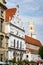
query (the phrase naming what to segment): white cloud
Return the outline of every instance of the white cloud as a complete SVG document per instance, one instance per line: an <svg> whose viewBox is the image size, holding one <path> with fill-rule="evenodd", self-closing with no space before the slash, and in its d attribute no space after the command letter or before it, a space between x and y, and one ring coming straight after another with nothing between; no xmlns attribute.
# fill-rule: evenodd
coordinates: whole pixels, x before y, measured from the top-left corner
<svg viewBox="0 0 43 65"><path fill-rule="evenodd" d="M23 0L23 3L28 3L33 2L33 0Z"/></svg>

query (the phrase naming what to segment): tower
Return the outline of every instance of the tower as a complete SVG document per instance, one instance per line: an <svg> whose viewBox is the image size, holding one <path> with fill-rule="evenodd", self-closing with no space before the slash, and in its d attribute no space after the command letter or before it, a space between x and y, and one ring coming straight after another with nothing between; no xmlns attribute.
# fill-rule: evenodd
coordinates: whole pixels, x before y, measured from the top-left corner
<svg viewBox="0 0 43 65"><path fill-rule="evenodd" d="M5 61L5 56L6 48L5 50L6 46L6 36L4 30L5 32L5 23L4 25L5 17L5 10L7 9L6 5L6 1L4 0L0 0L0 61Z"/></svg>
<svg viewBox="0 0 43 65"><path fill-rule="evenodd" d="M33 38L36 38L36 36L34 28L34 22L31 18L29 21L29 36Z"/></svg>

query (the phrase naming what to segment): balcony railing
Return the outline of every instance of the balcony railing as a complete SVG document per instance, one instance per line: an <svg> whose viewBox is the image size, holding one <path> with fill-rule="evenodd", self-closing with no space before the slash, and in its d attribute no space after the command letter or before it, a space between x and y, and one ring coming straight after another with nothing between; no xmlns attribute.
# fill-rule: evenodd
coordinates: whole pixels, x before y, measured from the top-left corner
<svg viewBox="0 0 43 65"><path fill-rule="evenodd" d="M26 51L26 49L22 48L21 49L16 47L12 47L14 46L10 47L11 46L7 47L11 49L15 50L13 49L21 51Z"/></svg>

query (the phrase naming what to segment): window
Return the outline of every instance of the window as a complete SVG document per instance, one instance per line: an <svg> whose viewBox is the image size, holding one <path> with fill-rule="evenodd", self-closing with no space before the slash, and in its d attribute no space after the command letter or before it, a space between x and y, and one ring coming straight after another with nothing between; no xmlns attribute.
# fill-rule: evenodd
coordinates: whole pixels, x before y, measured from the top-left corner
<svg viewBox="0 0 43 65"><path fill-rule="evenodd" d="M1 6L0 8L0 17L1 15Z"/></svg>
<svg viewBox="0 0 43 65"><path fill-rule="evenodd" d="M26 55L26 58L28 58L28 55Z"/></svg>
<svg viewBox="0 0 43 65"><path fill-rule="evenodd" d="M17 50L19 47L19 40L17 40Z"/></svg>
<svg viewBox="0 0 43 65"><path fill-rule="evenodd" d="M14 49L15 47L15 38L14 40Z"/></svg>
<svg viewBox="0 0 43 65"><path fill-rule="evenodd" d="M8 38L6 38L6 48L8 48Z"/></svg>
<svg viewBox="0 0 43 65"><path fill-rule="evenodd" d="M2 23L0 18L0 32L2 32Z"/></svg>
<svg viewBox="0 0 43 65"><path fill-rule="evenodd" d="M20 60L22 60L22 56L23 56L22 52L20 52Z"/></svg>
<svg viewBox="0 0 43 65"><path fill-rule="evenodd" d="M2 61L2 54L0 54L0 61Z"/></svg>
<svg viewBox="0 0 43 65"><path fill-rule="evenodd" d="M3 17L3 12L0 7L0 16Z"/></svg>
<svg viewBox="0 0 43 65"><path fill-rule="evenodd" d="M0 35L0 47L2 47L2 39Z"/></svg>
<svg viewBox="0 0 43 65"><path fill-rule="evenodd" d="M18 30L16 34L17 36L18 34Z"/></svg>
<svg viewBox="0 0 43 65"><path fill-rule="evenodd" d="M11 29L11 34L13 34L14 33Z"/></svg>
<svg viewBox="0 0 43 65"><path fill-rule="evenodd" d="M2 30L2 23L0 21L0 33Z"/></svg>
<svg viewBox="0 0 43 65"><path fill-rule="evenodd" d="M11 29L10 31L13 35L14 33L14 27L11 26L10 29Z"/></svg>
<svg viewBox="0 0 43 65"><path fill-rule="evenodd" d="M20 42L20 49L22 49L22 42Z"/></svg>
<svg viewBox="0 0 43 65"><path fill-rule="evenodd" d="M1 20L0 18L0 32L2 32L3 22L2 18Z"/></svg>

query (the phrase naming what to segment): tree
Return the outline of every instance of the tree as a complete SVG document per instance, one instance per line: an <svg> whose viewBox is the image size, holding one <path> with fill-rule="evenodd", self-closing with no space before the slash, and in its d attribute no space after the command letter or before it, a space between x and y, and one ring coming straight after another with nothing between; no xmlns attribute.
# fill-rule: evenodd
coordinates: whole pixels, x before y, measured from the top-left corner
<svg viewBox="0 0 43 65"><path fill-rule="evenodd" d="M16 63L16 58L13 58L12 61L12 63Z"/></svg>
<svg viewBox="0 0 43 65"><path fill-rule="evenodd" d="M39 49L39 54L42 59L43 59L43 47L42 45Z"/></svg>
<svg viewBox="0 0 43 65"><path fill-rule="evenodd" d="M16 59L15 56L12 60L12 65L16 65Z"/></svg>
<svg viewBox="0 0 43 65"><path fill-rule="evenodd" d="M18 64L22 65L23 61L22 60L18 60Z"/></svg>
<svg viewBox="0 0 43 65"><path fill-rule="evenodd" d="M23 60L24 63L28 64L30 62L27 60Z"/></svg>

